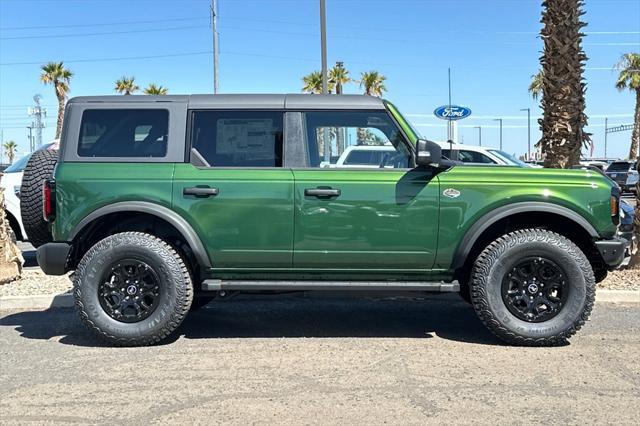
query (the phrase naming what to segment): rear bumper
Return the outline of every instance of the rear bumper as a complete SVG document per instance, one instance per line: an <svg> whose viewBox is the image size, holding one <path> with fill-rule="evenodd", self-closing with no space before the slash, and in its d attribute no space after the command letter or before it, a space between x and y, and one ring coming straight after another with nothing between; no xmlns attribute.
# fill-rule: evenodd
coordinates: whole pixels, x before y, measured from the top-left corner
<svg viewBox="0 0 640 426"><path fill-rule="evenodd" d="M595 244L605 263L611 270L629 262L630 258L630 241L624 238L617 237L613 239L597 241Z"/></svg>
<svg viewBox="0 0 640 426"><path fill-rule="evenodd" d="M71 245L63 242L52 242L40 246L37 250L37 262L45 274L50 275L64 275L67 271L67 262L68 256L71 250Z"/></svg>

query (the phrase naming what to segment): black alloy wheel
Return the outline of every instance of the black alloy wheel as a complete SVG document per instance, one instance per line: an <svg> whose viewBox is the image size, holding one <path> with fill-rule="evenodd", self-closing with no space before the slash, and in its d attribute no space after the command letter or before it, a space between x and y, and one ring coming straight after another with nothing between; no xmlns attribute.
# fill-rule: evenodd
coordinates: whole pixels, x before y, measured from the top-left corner
<svg viewBox="0 0 640 426"><path fill-rule="evenodd" d="M139 322L149 317L157 307L160 296L159 278L156 272L147 264L141 261L133 259L125 259L116 262L106 269L98 287L98 295L101 306L110 317L118 321L128 323Z"/></svg>
<svg viewBox="0 0 640 426"><path fill-rule="evenodd" d="M529 322L541 322L546 321L554 317L560 312L568 297L569 289L566 285L566 274L561 267L551 260L540 257L528 257L518 262L505 276L502 283L502 298L509 311L519 319Z"/></svg>

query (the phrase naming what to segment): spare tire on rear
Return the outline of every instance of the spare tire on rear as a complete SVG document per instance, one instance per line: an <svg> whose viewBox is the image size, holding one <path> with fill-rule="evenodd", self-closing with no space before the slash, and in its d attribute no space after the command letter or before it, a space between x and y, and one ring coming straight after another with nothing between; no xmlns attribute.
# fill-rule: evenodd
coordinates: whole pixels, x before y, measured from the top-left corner
<svg viewBox="0 0 640 426"><path fill-rule="evenodd" d="M34 152L28 162L25 168L20 191L20 206L23 225L30 243L36 248L44 244L53 240L49 224L43 219L43 198L42 189L43 181L52 177L53 171L58 159L58 151L42 149Z"/></svg>

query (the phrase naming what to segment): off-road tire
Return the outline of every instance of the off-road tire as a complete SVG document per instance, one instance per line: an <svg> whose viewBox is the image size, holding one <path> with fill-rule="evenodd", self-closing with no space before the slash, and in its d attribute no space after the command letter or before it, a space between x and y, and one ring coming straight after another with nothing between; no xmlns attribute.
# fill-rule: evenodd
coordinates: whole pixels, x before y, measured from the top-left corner
<svg viewBox="0 0 640 426"><path fill-rule="evenodd" d="M190 272L184 260L173 247L155 236L138 232L125 232L110 236L100 241L91 248L80 261L74 279L74 290L75 306L83 323L94 333L111 344L118 346L142 346L156 344L171 334L181 323L190 309L193 296L193 285ZM110 264L126 258L134 258L144 262L156 271L160 284L160 298L157 306L150 316L138 322L127 323L118 321L107 314L101 305L98 292L100 281Z"/></svg>
<svg viewBox="0 0 640 426"><path fill-rule="evenodd" d="M478 257L473 268L471 284L471 297L474 309L480 319L491 332L507 343L525 346L555 346L563 344L584 325L588 319L594 304L596 284L592 267L583 252L568 238L545 229L525 229L509 233L492 242ZM567 272L568 299L557 315L545 321L532 323L520 319L511 313L503 300L501 287L503 278L518 260L531 256L543 256L553 259Z"/></svg>
<svg viewBox="0 0 640 426"><path fill-rule="evenodd" d="M49 224L43 219L43 208L42 185L44 180L51 178L55 166L58 160L58 151L42 149L34 152L28 162L25 168L21 185L20 194L20 207L23 225L27 235L25 236L34 247L38 247L53 240Z"/></svg>

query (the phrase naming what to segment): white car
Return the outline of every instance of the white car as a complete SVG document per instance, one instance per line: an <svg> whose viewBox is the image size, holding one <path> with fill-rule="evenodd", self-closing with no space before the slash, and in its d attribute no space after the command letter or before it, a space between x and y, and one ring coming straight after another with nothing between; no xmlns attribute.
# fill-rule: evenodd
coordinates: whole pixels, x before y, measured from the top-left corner
<svg viewBox="0 0 640 426"><path fill-rule="evenodd" d="M523 167L531 167L533 166L520 160L504 151L494 148L459 144L455 143L451 144L447 142L437 142L441 147L443 156L451 160L456 160L468 164L474 164L501 165Z"/></svg>
<svg viewBox="0 0 640 426"><path fill-rule="evenodd" d="M335 165L331 165L330 167L339 168L379 168L386 156L397 152L395 148L390 144L388 145L365 145L351 146L347 147L337 160ZM393 166L384 166L390 168Z"/></svg>
<svg viewBox="0 0 640 426"><path fill-rule="evenodd" d="M26 241L27 237L22 221L20 206L20 191L24 170L32 154L28 154L15 162L4 170L0 179L0 187L4 189L5 208L7 219L15 235L17 240ZM50 149L57 150L59 145L59 141L55 141L45 145L40 149Z"/></svg>
<svg viewBox="0 0 640 426"><path fill-rule="evenodd" d="M456 160L468 164L505 165L503 166L534 167L505 152L495 148L465 145L453 143L454 153L451 152L451 145L446 142L436 142L441 146L443 156L453 160L452 156L457 155ZM378 168L385 162L385 156L397 151L391 144L387 145L367 145L351 146L347 148L338 159L335 165L328 165L328 167L343 168ZM391 168L394 166L383 166L387 168Z"/></svg>

